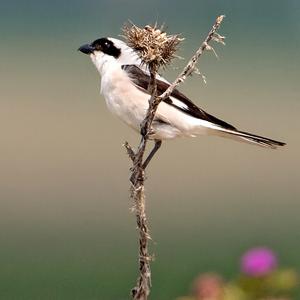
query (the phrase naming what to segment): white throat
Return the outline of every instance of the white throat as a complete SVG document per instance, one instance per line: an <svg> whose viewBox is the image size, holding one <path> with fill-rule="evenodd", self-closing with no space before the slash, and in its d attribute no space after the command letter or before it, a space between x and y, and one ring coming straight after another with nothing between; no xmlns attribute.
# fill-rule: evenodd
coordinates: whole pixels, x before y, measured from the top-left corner
<svg viewBox="0 0 300 300"><path fill-rule="evenodd" d="M96 67L101 76L108 70L106 69L113 67L111 66L119 65L117 61L114 57L107 55L101 52L93 54L90 55L90 56L93 63Z"/></svg>

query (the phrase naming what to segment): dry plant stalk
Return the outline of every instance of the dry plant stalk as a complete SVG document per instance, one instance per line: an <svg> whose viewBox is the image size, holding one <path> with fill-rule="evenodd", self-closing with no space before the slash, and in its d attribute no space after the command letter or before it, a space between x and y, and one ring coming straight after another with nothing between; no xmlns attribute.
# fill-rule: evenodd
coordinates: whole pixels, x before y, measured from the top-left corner
<svg viewBox="0 0 300 300"><path fill-rule="evenodd" d="M140 28L132 24L132 27L126 26L123 29L128 45L134 49L139 55L143 64L147 65L149 69L151 79L148 89L151 95L149 102L149 107L144 120L141 125L141 141L136 152L126 141L124 145L130 158L133 163L131 170L131 179L130 196L134 203L133 210L136 216L137 225L139 233L139 275L136 286L132 290L132 297L136 300L147 300L150 293L151 283L151 273L150 264L152 257L149 253L148 246L148 242L151 238L149 232L145 208L146 204L145 197L145 169L152 158L151 153L144 162L144 156L148 140L151 133L151 125L155 115L159 103L169 97L175 88L181 83L185 81L188 76L197 71L196 64L199 58L205 50L211 50L215 53L214 49L208 44L211 40L224 44L224 37L216 33L225 17L221 14L216 20L213 26L204 41L195 53L186 66L176 79L163 94L157 95L156 77L159 67L168 65L175 56L179 44L182 39L177 35L168 35L155 25L154 28L148 25L144 28ZM157 151L161 143L156 141L155 147L152 149L153 155Z"/></svg>

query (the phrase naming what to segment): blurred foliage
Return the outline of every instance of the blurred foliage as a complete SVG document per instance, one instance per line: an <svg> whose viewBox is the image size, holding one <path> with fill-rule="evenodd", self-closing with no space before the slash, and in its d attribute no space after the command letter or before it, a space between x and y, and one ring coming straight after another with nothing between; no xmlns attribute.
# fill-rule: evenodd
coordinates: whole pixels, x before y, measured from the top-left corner
<svg viewBox="0 0 300 300"><path fill-rule="evenodd" d="M229 281L225 281L220 274L210 273L200 274L194 281L191 296L177 298L177 300L289 300L296 299L293 295L299 287L299 275L297 271L291 268L284 268L278 267L278 261L273 251L266 248L253 248L248 251L242 256L241 263L241 271L235 278ZM246 266L256 266L257 273L255 273L255 268L252 268L250 274L247 270ZM263 267L265 271L264 275L259 273ZM272 265L268 262L272 261ZM273 265L277 265L276 269Z"/></svg>

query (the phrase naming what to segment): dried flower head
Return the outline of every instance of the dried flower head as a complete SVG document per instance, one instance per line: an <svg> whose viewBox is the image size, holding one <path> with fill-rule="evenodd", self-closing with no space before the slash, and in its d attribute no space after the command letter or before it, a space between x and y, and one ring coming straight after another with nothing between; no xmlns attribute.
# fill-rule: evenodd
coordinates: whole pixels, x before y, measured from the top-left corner
<svg viewBox="0 0 300 300"><path fill-rule="evenodd" d="M127 44L137 52L141 59L143 63L148 65L157 69L161 66L167 66L173 58L176 57L175 52L177 51L179 43L184 39L179 37L179 35L168 35L164 32L162 27L158 28L157 25L151 26L147 24L144 28L140 28L133 24L125 24L123 28L123 32L127 41Z"/></svg>

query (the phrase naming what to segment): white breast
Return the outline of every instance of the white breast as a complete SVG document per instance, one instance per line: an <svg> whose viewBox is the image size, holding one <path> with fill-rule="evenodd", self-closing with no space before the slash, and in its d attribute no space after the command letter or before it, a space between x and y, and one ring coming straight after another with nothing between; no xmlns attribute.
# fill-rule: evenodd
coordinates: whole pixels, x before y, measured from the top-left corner
<svg viewBox="0 0 300 300"><path fill-rule="evenodd" d="M148 102L146 98L147 96L137 88L133 84L127 75L126 72L121 69L119 65L114 66L116 67L111 67L105 71L102 75L101 86L101 91L106 101L108 107L111 112L116 115L128 125L136 130L140 131L140 124L143 120L145 116Z"/></svg>

